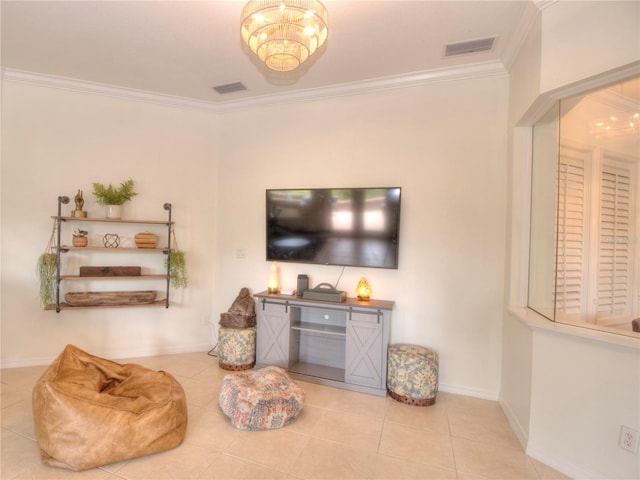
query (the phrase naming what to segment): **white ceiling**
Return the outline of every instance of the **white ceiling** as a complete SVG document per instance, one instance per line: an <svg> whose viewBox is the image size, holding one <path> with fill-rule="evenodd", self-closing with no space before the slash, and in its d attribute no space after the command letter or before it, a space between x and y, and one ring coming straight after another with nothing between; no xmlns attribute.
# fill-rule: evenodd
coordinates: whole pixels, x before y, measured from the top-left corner
<svg viewBox="0 0 640 480"><path fill-rule="evenodd" d="M329 40L312 58L296 71L276 75L257 63L241 42L239 34L239 16L245 1L1 1L1 62L7 72L32 72L207 102L216 105L280 95L365 85L402 83L410 79L431 77L451 72L506 71L538 10L531 1L446 1L324 0L329 13ZM491 37L498 37L491 51L443 58L445 44ZM221 96L211 87L239 81L247 87L246 91Z"/></svg>

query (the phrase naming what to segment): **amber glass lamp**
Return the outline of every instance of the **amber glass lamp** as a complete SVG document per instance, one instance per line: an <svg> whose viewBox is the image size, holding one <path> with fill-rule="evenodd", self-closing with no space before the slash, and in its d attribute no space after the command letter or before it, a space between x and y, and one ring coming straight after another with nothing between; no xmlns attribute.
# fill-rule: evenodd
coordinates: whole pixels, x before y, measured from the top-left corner
<svg viewBox="0 0 640 480"><path fill-rule="evenodd" d="M371 290L370 286L367 281L363 276L358 283L356 289L357 298L360 300L365 301L369 300L371 294Z"/></svg>

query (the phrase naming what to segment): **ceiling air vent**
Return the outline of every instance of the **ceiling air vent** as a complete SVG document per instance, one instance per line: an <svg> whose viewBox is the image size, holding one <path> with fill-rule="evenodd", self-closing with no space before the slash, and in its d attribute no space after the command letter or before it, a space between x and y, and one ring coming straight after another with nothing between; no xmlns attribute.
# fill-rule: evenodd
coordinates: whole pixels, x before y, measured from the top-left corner
<svg viewBox="0 0 640 480"><path fill-rule="evenodd" d="M445 45L445 56L451 56L464 54L491 50L493 48L495 37L491 37L482 39L462 42Z"/></svg>
<svg viewBox="0 0 640 480"><path fill-rule="evenodd" d="M246 87L240 82L231 83L212 87L218 94L226 94L246 90Z"/></svg>

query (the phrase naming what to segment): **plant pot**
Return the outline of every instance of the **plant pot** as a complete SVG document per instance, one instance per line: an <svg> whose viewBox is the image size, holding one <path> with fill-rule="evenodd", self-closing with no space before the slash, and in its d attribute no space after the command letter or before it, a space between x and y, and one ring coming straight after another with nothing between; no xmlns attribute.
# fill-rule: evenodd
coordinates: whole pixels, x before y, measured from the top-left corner
<svg viewBox="0 0 640 480"><path fill-rule="evenodd" d="M79 237L76 236L72 237L72 242L73 246L78 247L86 247L88 244L88 238L86 237Z"/></svg>
<svg viewBox="0 0 640 480"><path fill-rule="evenodd" d="M107 205L107 213L106 218L111 219L121 219L122 215L122 205Z"/></svg>

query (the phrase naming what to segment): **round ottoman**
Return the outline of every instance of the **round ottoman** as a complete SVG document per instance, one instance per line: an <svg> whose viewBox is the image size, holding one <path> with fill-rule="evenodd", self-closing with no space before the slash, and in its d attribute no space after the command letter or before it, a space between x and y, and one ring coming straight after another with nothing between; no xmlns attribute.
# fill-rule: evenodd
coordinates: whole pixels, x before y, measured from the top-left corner
<svg viewBox="0 0 640 480"><path fill-rule="evenodd" d="M230 328L220 327L218 331L218 350L219 366L223 369L233 371L251 370L255 365L256 353L256 327L246 328Z"/></svg>
<svg viewBox="0 0 640 480"><path fill-rule="evenodd" d="M387 387L390 396L396 400L410 405L425 406L434 404L438 390L438 354L426 348L416 345L400 344L389 346L388 352Z"/></svg>
<svg viewBox="0 0 640 480"><path fill-rule="evenodd" d="M33 387L32 404L35 433L43 463L56 467L79 471L155 453L177 447L184 440L187 424L187 404L184 389L170 374L145 368L135 364L121 364L91 355L72 345L68 345L47 369Z"/></svg>
<svg viewBox="0 0 640 480"><path fill-rule="evenodd" d="M279 367L271 366L257 370L226 375L223 382L219 399L219 404L222 410L230 419L232 424L238 429L255 431L279 428L293 423L303 406L305 396L301 388L290 379L285 370Z"/></svg>

